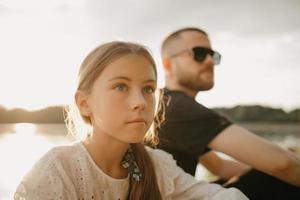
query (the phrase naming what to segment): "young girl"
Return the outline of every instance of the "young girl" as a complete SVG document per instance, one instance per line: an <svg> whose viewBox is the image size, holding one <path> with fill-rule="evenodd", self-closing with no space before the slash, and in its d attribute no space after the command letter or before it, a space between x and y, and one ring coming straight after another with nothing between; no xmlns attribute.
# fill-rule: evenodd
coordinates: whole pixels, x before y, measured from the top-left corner
<svg viewBox="0 0 300 200"><path fill-rule="evenodd" d="M79 73L79 81L77 90L75 94L75 102L81 116L85 123L91 127L91 132L81 141L68 146L55 147L39 160L24 178L18 187L14 199L73 199L87 200L94 199L110 199L115 200L134 199L138 200L181 199L248 199L237 189L225 189L218 185L198 182L178 167L170 155L160 150L145 148L142 143L143 139L154 139L154 135L147 132L154 119L155 105L155 98L154 93L156 89L157 75L155 63L148 51L141 45L123 42L111 42L102 45L93 50L82 63Z"/></svg>

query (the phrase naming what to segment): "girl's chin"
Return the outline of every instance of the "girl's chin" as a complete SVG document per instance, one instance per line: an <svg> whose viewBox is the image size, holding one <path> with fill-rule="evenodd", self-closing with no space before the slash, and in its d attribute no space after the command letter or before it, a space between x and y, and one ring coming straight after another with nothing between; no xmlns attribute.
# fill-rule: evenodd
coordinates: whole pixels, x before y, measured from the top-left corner
<svg viewBox="0 0 300 200"><path fill-rule="evenodd" d="M143 141L145 134L137 134L134 136L132 135L127 138L126 137L126 142L129 143L139 143L143 142Z"/></svg>

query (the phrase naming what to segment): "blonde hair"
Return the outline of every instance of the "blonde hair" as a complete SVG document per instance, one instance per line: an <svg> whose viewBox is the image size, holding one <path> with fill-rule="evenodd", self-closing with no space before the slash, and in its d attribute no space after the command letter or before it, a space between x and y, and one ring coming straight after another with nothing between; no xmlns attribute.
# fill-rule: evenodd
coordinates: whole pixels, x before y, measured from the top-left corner
<svg viewBox="0 0 300 200"><path fill-rule="evenodd" d="M78 77L79 79L77 89L84 92L89 93L93 84L104 68L114 61L126 55L139 55L145 57L150 62L154 69L156 78L157 78L157 74L155 62L148 50L143 46L135 43L114 41L99 46L89 53L80 66ZM138 199L136 200L147 199L160 200L161 198L155 173L154 166L143 144L139 143L140 144L132 144L132 148L139 168L144 178L140 181L136 181L131 178L130 181L130 189L128 199ZM91 126L91 121L89 117L81 115L77 108L75 112L73 108L69 108L65 120L69 131L78 135L79 129L75 126L78 122L76 115L80 115L83 121L87 124ZM144 139L148 142L157 142L155 131L148 131L146 134ZM153 125L155 130L160 125ZM155 118L154 123L155 124L159 121ZM160 104L158 107L161 108Z"/></svg>

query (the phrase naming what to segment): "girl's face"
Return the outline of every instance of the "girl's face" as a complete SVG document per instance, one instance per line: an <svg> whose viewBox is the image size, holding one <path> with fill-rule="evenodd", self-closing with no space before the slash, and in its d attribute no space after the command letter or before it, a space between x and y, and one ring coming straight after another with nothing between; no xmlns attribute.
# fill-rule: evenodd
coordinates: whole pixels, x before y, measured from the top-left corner
<svg viewBox="0 0 300 200"><path fill-rule="evenodd" d="M145 134L153 121L155 108L155 98L154 93L156 89L156 79L155 72L152 65L145 57L137 55L126 55L116 60L104 68L104 69L94 83L91 92L87 97L87 104L89 108L94 134L101 134L106 137L107 136L125 143L136 143L141 142Z"/></svg>

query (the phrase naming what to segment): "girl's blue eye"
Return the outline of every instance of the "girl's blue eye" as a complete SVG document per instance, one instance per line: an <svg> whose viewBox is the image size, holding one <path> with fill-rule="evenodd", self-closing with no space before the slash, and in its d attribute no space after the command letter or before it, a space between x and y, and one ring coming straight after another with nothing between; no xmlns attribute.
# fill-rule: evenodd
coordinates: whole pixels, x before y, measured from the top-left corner
<svg viewBox="0 0 300 200"><path fill-rule="evenodd" d="M143 90L145 93L150 94L154 93L155 91L156 90L152 87L150 86L146 86L148 87L144 87Z"/></svg>
<svg viewBox="0 0 300 200"><path fill-rule="evenodd" d="M115 85L115 89L119 91L127 91L128 88L127 87L125 84L120 84L116 86Z"/></svg>

